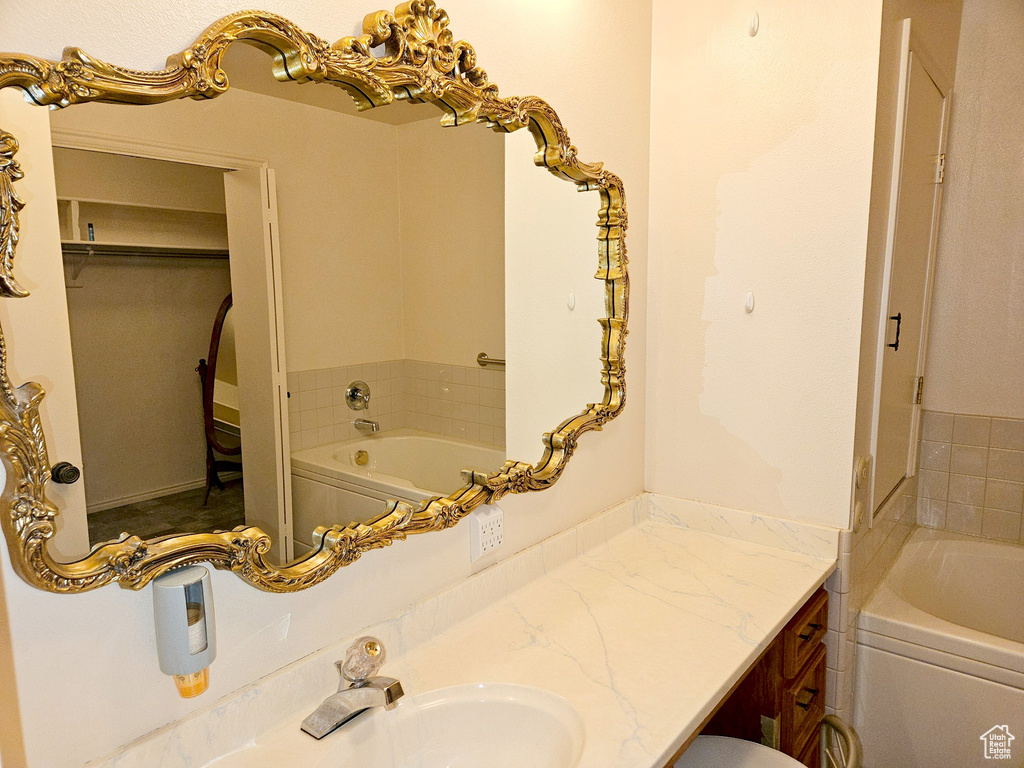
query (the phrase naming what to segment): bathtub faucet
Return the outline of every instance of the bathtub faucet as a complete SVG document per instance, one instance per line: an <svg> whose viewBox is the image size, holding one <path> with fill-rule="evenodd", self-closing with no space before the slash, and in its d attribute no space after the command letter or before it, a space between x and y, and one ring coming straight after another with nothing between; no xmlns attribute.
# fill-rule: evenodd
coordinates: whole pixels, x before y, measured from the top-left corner
<svg viewBox="0 0 1024 768"><path fill-rule="evenodd" d="M367 431L372 433L376 433L380 431L380 427L379 422L372 420L361 418L353 421L352 423L359 431Z"/></svg>

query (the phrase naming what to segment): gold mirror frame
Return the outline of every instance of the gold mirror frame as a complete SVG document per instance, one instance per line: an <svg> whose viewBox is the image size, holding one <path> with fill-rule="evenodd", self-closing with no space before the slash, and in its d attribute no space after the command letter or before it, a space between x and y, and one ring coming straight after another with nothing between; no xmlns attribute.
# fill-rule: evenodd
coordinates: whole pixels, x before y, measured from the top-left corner
<svg viewBox="0 0 1024 768"><path fill-rule="evenodd" d="M367 552L408 536L451 527L476 507L512 493L542 490L556 482L576 448L579 437L618 416L625 404L624 342L627 332L628 282L625 232L627 221L622 180L597 164L582 163L554 109L537 96L500 98L497 87L477 65L474 48L448 31L448 15L431 0L415 0L398 6L394 13L379 11L365 17L362 36L344 38L332 45L275 14L243 10L216 21L186 50L169 58L166 69L150 72L125 69L95 59L76 48L67 48L58 63L23 54L0 54L0 88L18 87L36 104L64 107L85 102L152 104L186 98L213 98L228 90L228 79L220 64L227 47L240 40L270 53L277 80L327 82L345 89L363 110L386 105L397 99L435 103L444 111L443 126L482 122L502 133L527 127L537 142L536 164L585 191L599 191L597 279L604 280L606 317L601 318L603 399L543 435L544 455L536 466L510 460L497 473L463 476L467 484L451 496L432 499L419 510L393 500L381 515L365 524L316 528L313 552L279 567L267 561L271 538L259 528L242 526L227 532L176 535L147 540L131 535L94 547L87 557L66 564L55 561L46 548L59 512L44 494L51 473L39 413L44 391L33 381L14 388L7 371L6 345L0 330L0 455L8 473L0 518L14 568L25 581L49 592L69 593L87 591L113 582L137 590L171 568L204 561L233 572L260 589L272 592L296 591L315 585ZM25 205L13 185L24 176L15 157L19 143L11 134L0 129L0 297L17 298L28 295L12 274L19 233L18 213ZM379 58L371 49L385 46Z"/></svg>

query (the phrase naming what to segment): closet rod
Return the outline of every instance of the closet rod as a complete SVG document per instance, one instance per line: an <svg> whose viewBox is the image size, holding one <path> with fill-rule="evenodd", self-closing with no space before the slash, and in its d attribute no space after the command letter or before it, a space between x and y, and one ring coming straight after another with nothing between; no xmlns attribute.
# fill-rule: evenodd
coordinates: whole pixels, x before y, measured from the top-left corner
<svg viewBox="0 0 1024 768"><path fill-rule="evenodd" d="M83 241L64 241L61 246L64 254L95 256L122 256L191 258L210 259L229 259L229 253L228 249L165 246L137 244L124 244L102 243Z"/></svg>

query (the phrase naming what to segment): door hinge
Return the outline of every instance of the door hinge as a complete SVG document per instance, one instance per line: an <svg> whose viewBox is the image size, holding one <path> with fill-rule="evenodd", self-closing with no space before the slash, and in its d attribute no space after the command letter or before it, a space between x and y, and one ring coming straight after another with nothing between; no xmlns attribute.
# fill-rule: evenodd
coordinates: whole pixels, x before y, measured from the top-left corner
<svg viewBox="0 0 1024 768"><path fill-rule="evenodd" d="M942 153L938 155L936 173L936 183L940 184L944 183L945 168L946 160L946 153Z"/></svg>
<svg viewBox="0 0 1024 768"><path fill-rule="evenodd" d="M922 403L924 382L924 376L917 377L916 387L916 391L915 395L914 404L920 405Z"/></svg>

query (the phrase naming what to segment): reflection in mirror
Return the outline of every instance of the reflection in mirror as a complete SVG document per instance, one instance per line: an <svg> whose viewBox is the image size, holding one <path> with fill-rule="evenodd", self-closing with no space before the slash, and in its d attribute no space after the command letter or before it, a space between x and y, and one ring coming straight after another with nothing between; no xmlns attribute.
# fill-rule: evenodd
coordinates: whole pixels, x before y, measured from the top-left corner
<svg viewBox="0 0 1024 768"><path fill-rule="evenodd" d="M209 505L211 489L216 486L220 492L221 506L228 506L223 502L233 497L241 501L239 489L229 495L220 472L241 472L242 465L239 459L232 460L218 457L239 457L241 453L240 428L240 410L231 293L222 302L213 325L208 359L201 359L197 367L202 387L204 430L206 439L206 483L203 505ZM244 524L244 514L240 522L236 519L233 524ZM230 526L220 525L224 529Z"/></svg>
<svg viewBox="0 0 1024 768"><path fill-rule="evenodd" d="M125 530L149 539L188 530L203 531L233 527L244 522L240 485L227 475L228 487L205 505L202 478L204 465L203 388L195 367L210 341L210 330L230 283L222 171L169 162L70 149L54 149L54 159L82 449L90 538L92 545L115 538ZM218 446L233 451L230 438Z"/></svg>
<svg viewBox="0 0 1024 768"><path fill-rule="evenodd" d="M506 273L506 319L511 332L507 334L507 395L510 402L529 404L508 421L507 454L520 460L537 461L538 437L590 403L600 403L605 395L601 375L604 352L598 319L605 316L605 284L596 278L595 195L581 194L572 184L558 183L528 161L535 149L533 137L526 131L518 131L505 137L509 162L506 169L506 252L509 263Z"/></svg>
<svg viewBox="0 0 1024 768"><path fill-rule="evenodd" d="M399 103L361 114L340 89L276 82L263 53L236 45L226 58L232 89L218 99L135 107L92 103L52 113L53 128L88 509L92 544L115 538L123 531L146 538L255 524L272 535L275 563L298 557L312 546L315 527L365 522L380 515L389 499L420 505L461 487L463 470L494 473L505 459L506 231L505 135L476 124L443 129L434 105ZM593 280L594 197L580 195L585 213L577 228L585 234L569 253L536 253L535 259L572 258L586 278L577 291L602 295L602 282ZM585 351L588 385L599 393L596 309L588 309ZM541 434L587 404L580 397L535 428L521 461L538 459ZM525 145L517 161L541 184L575 190L533 166L534 147ZM233 304L210 344L219 305L230 292ZM208 354L207 388L196 374L196 361ZM346 397L356 381L365 382L368 398ZM528 195L511 203L520 210L532 205ZM530 284L518 312L527 313Z"/></svg>

